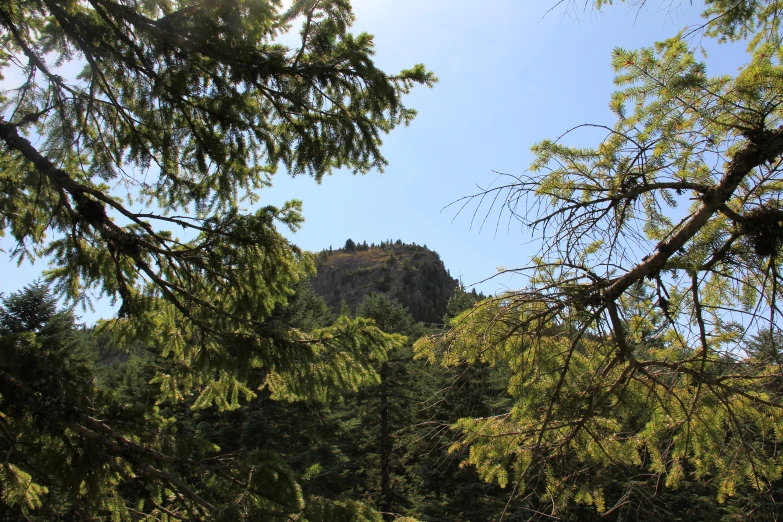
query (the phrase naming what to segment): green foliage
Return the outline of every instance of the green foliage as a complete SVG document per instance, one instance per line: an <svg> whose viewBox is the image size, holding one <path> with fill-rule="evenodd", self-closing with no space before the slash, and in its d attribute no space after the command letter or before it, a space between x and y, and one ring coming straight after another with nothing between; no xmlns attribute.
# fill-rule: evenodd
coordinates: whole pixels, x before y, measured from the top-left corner
<svg viewBox="0 0 783 522"><path fill-rule="evenodd" d="M66 302L90 307L90 294L121 302L118 319L99 325L99 342L115 360L96 375L70 339L74 334L68 318L45 307L31 308L47 325L36 326L15 302L35 292L10 296L3 319L2 411L8 418L5 500L41 519L154 517L200 519L222 516L271 519L280 509L300 516L305 508L295 477L264 452L222 461L214 444L185 437L191 412L213 408L232 410L259 394L259 386L284 399L329 398L379 379L372 365L402 340L379 331L370 321L342 319L325 325L325 310L299 286L314 270L314 257L300 250L279 232L278 225L295 230L302 224L301 203L295 199L279 207L258 207L258 190L268 186L277 169L321 179L339 167L363 173L387 164L380 152L381 137L416 114L401 101L415 84L433 85L435 78L421 64L392 75L375 68L372 36L349 32L354 18L348 1L296 1L285 11L277 1L246 0L120 3L109 0L87 2L11 1L0 7L4 54L0 58L3 73L19 66L20 80L1 96L0 234L10 234L17 243L10 256L18 261L45 255L52 261L46 279ZM18 458L15 439L44 448L34 459ZM277 43L297 19L303 21L297 46ZM310 304L285 308L295 293ZM285 499L270 496L265 487L287 494ZM75 78L57 71L80 68ZM123 404L130 408L127 423L120 414Z"/></svg>
<svg viewBox="0 0 783 522"><path fill-rule="evenodd" d="M57 310L56 302L44 285L36 285L6 298L0 310L0 348L3 354L0 380L1 450L6 452L6 463L1 471L2 517L9 520L71 520L126 519L144 513L152 517L162 514L181 519L284 520L291 514L301 520L320 520L325 512L340 520L375 520L373 512L358 503L311 496L300 484L308 481L283 455L286 445L276 447L253 442L260 433L253 425L252 410L242 413L250 422L238 448L236 425L226 423L233 408L216 400L211 408L202 403L206 390L196 397L186 395L172 402L160 385L160 375L171 375L176 369L176 360L161 357L155 349L139 344L133 349L119 350L108 335L77 330L70 312ZM326 401L339 395L337 390L357 387L365 378L375 382L379 379L371 367L358 378L347 354L341 359L312 364L300 374L299 382L272 382L271 374L262 367L248 373L248 386L263 384L288 398L318 397ZM299 296L277 314L277 319L292 318L313 335L324 335L325 317L315 320L311 310L324 310L326 305L303 286ZM342 318L329 333L351 339L384 360L386 351L372 342L370 323ZM289 438L294 422L281 430ZM270 392L258 391L268 403Z"/></svg>
<svg viewBox="0 0 783 522"><path fill-rule="evenodd" d="M764 506L775 505L782 464L775 448L782 441L783 412L776 338L780 328L779 292L781 165L783 158L783 121L779 99L783 89L776 9L772 3L708 3L706 34L721 39L751 38L752 61L734 76L710 77L682 34L639 51L616 49L611 57L618 89L610 101L617 120L613 126L581 126L602 132L597 147L571 147L562 138L535 143L530 172L488 192L504 192L511 214L541 236L542 250L525 270L527 287L491 298L455 317L448 332L418 341L418 355L449 367L465 364L488 365L507 373L507 392L513 403L500 415L463 418L454 425L461 436L452 449L470 451L464 462L485 480L509 489L519 505L545 516L568 517L579 506L591 507L593 513L633 518L647 498L663 493L675 499L677 488L689 487L682 497L711 498L713 516L759 517L747 500L765 498ZM746 346L743 340L770 331L768 338ZM654 477L640 483L633 474ZM649 512L651 517L665 513L656 507Z"/></svg>
<svg viewBox="0 0 783 522"><path fill-rule="evenodd" d="M347 2L295 2L287 12L264 0L226 1L215 4L155 2L130 7L103 0L95 3L11 2L0 12L8 53L1 66L11 66L10 54L26 57L21 85L1 101L9 120L0 125L0 138L5 142L1 228L17 240L16 259L48 254L54 264L46 277L64 297L89 307L89 289L122 302L120 315L131 319L133 335L162 339L161 353L177 356L189 370L203 370L200 377L160 376L161 383L176 398L181 387L207 387L229 406L242 390L233 370L254 364L250 352L268 350L271 343L299 343L296 333L270 329L263 321L294 292L297 283L313 270L313 261L276 231L276 223L295 230L302 222L300 201L244 214L239 205L257 202L256 190L267 186L279 164L291 174L310 174L318 180L336 168L346 167L362 173L386 164L379 151L381 135L415 116L400 100L414 84L432 84L436 79L421 66L390 76L372 64L373 45L371 35L348 33L354 17ZM289 48L274 42L299 16L304 19L300 46ZM52 74L52 67L79 60L85 66L76 79ZM43 137L40 151L23 137L31 131ZM180 240L169 231L180 226L191 236ZM125 179L126 194L109 189ZM150 210L129 210L132 206L154 207ZM229 355L231 345L237 346L237 357ZM214 400L204 394L205 405Z"/></svg>
<svg viewBox="0 0 783 522"><path fill-rule="evenodd" d="M413 320L408 311L399 303L382 294L374 293L365 297L357 308L357 316L368 318L373 320L378 327L385 332L392 333L407 333L413 328Z"/></svg>
<svg viewBox="0 0 783 522"><path fill-rule="evenodd" d="M37 283L3 299L0 309L0 351L2 355L0 366L0 418L4 464L0 473L4 518L17 519L16 515L38 520L52 520L73 512L71 506L62 506L62 497L70 490L80 501L82 510L108 513L111 509L107 498L117 493L110 478L114 471L95 469L86 475L85 470L93 468L95 455L80 452L74 412L88 408L94 400L92 362L83 338L75 327L73 314L69 311L58 311L55 299L44 284Z"/></svg>
<svg viewBox="0 0 783 522"><path fill-rule="evenodd" d="M312 288L306 281L299 283L294 294L285 305L278 307L270 317L270 321L278 321L282 324L306 332L311 332L316 329L329 326L333 323L332 313L325 301L320 296L316 295Z"/></svg>

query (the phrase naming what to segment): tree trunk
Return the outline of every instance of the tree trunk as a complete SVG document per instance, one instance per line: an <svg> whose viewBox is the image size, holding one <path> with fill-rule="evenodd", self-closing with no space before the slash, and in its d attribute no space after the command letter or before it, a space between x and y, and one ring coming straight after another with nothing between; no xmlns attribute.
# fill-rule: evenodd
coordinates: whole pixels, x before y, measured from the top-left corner
<svg viewBox="0 0 783 522"><path fill-rule="evenodd" d="M381 366L380 370L381 384L380 382L381 400L380 411L381 415L380 436L380 501L379 506L385 520L390 521L394 519L391 509L390 473L391 461L392 443L389 413L388 394L388 390L390 378L390 368L388 363L384 362Z"/></svg>

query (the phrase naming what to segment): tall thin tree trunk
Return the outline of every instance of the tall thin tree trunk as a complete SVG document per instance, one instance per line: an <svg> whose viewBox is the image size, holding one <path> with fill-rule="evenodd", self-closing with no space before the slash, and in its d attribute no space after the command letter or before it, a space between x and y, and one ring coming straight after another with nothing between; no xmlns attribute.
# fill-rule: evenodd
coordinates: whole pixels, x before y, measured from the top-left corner
<svg viewBox="0 0 783 522"><path fill-rule="evenodd" d="M383 515L384 520L390 521L394 519L393 515L390 513L391 509L390 474L392 445L390 418L389 417L388 390L390 375L390 369L388 363L384 362L381 366L380 370L381 384L381 406L380 411L381 415L380 438L380 477L381 481L380 488L381 490L379 508Z"/></svg>

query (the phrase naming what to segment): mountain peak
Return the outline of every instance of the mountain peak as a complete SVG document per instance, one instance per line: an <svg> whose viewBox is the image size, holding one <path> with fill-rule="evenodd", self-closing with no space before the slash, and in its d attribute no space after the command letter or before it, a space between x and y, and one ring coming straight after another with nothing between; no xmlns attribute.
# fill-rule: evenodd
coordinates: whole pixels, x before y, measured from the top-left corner
<svg viewBox="0 0 783 522"><path fill-rule="evenodd" d="M430 323L440 323L446 311L446 305L459 283L449 273L437 253L424 246L387 241L370 245L365 242L358 244L349 239L343 249L321 251L317 256L317 274L311 281L315 292L322 296L335 311L339 311L344 303L353 312L364 297L374 292L380 292L396 299L406 306L415 320Z"/></svg>

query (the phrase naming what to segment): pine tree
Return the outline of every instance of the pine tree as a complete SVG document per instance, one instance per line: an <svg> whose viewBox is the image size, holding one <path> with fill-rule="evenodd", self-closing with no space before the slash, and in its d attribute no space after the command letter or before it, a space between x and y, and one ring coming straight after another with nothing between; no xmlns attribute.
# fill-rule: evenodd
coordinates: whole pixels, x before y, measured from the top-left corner
<svg viewBox="0 0 783 522"><path fill-rule="evenodd" d="M394 398L392 388L395 384L393 381L394 375L405 371L399 363L395 364L389 361L381 361L379 369L380 381L377 388L378 402L377 436L378 440L377 447L379 459L378 509L384 514L384 520L394 520L393 512L399 512L399 500L394 498L400 495L394 490L393 479L394 460L399 460L399 455L395 455L395 445L392 434L401 426L395 425L392 412ZM410 315L401 304L383 294L375 293L364 298L357 308L357 316L372 319L382 331L389 333L410 333L413 328L413 321ZM395 358L399 361L400 353ZM403 360L409 360L403 356Z"/></svg>
<svg viewBox="0 0 783 522"><path fill-rule="evenodd" d="M308 174L318 180L338 167L363 173L386 165L380 149L382 135L415 116L401 101L415 84L431 85L436 80L421 64L392 76L374 67L372 36L348 32L354 18L348 1L295 1L287 11L267 0L240 0L124 3L107 0L72 2L13 0L0 7L5 49L0 68L22 67L21 81L2 98L0 228L17 242L11 256L18 261L47 255L53 264L46 277L57 294L72 303L90 306L90 294L121 302L118 319L104 326L116 346L150 349L163 361L151 377L158 390L147 428L138 431L107 421L87 403L67 403L66 410L47 408L47 401L60 401L57 387L38 392L26 377L8 381L2 397L30 403L40 431L69 429L67 442L97 460L98 467L84 467L91 480L70 490L71 500L86 495L103 499L97 511L121 519L132 512L193 519L271 518L273 513L335 512L336 507L314 501L306 506L284 463L255 453L240 461L198 460L177 452L160 407L233 409L256 394L245 382L261 368L266 388L277 398L325 397L378 379L370 361L381 358L400 339L382 333L368 321L340 319L331 327L308 332L272 318L313 268L314 258L286 240L275 224L296 230L302 222L300 201L247 213L240 207L258 202L256 191L269 185L279 165L292 175ZM33 486L49 467L11 458L2 475L6 503L28 511L42 506L44 490ZM300 43L290 48L275 41L301 19ZM62 383L67 368L47 363L48 380ZM76 77L59 72L69 67L82 69ZM346 506L360 515L363 508Z"/></svg>
<svg viewBox="0 0 783 522"><path fill-rule="evenodd" d="M460 364L438 368L430 359L425 367L427 374L418 385L425 387L420 393L414 426L410 431L407 447L413 463L410 471L416 485L415 494L411 495L413 503L412 511L423 520L497 520L506 504L506 496L497 485L480 481L474 467L460 465L466 454L455 447L460 438L448 427L462 418L490 417L504 413L509 401L505 394L507 375L504 369L483 364ZM448 300L443 321L448 324L451 320L474 307L480 299L473 293L467 292L460 281L453 297Z"/></svg>
<svg viewBox="0 0 783 522"><path fill-rule="evenodd" d="M370 509L352 501L327 499L302 488L302 461L289 453L293 446L269 444L263 434L291 439L310 433L320 408L312 404L280 406L268 389L241 411L221 411L220 407L196 408L197 397L191 396L177 402L164 401L155 376L176 371L176 364L145 345L132 350L113 347L106 333L95 337L75 327L72 312L57 310L56 301L44 285L36 285L6 299L0 308L0 349L3 355L0 382L3 427L0 445L7 453L2 473L0 513L4 520L125 520L145 514L153 517L206 520L241 519L287 520L292 513L304 520L324 520L325 512L340 519L371 521L379 518ZM274 313L271 320L310 332L333 322L326 304L303 287L290 304ZM255 368L246 383L255 387L269 379L263 369ZM270 426L268 411L277 411L281 424ZM265 404L264 422L258 425L257 404ZM310 467L322 465L316 458L306 460ZM102 348L89 350L91 343ZM337 393L331 388L329 399ZM92 362L100 354L101 362Z"/></svg>
<svg viewBox="0 0 783 522"><path fill-rule="evenodd" d="M58 310L56 300L44 284L35 283L3 299L0 308L0 404L1 418L0 443L4 456L0 479L2 490L0 510L3 520L51 520L83 518L86 513L105 513L111 510L115 491L107 478L117 472L110 468L102 469L107 460L85 450L80 434L87 430L82 412L89 411L99 399L93 392L92 360L71 312Z"/></svg>
<svg viewBox="0 0 783 522"><path fill-rule="evenodd" d="M491 298L455 319L448 333L419 342L418 351L450 366L465 363L508 367L508 390L513 403L504 415L461 419L456 425L463 436L455 448L471 448L465 464L474 466L481 477L508 489L542 519L553 516L570 519L574 510L621 515L652 514L642 503L688 484L692 494L701 486L719 504L752 491L769 495L781 479L781 459L775 448L783 439L783 396L777 385L782 375L772 356L753 357L744 350L744 340L765 331L775 340L781 328L779 264L783 242L780 175L783 162L783 134L780 6L772 2L745 4L708 0L703 33L720 41L749 39L750 62L734 76L710 77L684 33L639 51L616 49L611 57L618 89L611 99L615 125L584 125L579 130L598 129L601 134L595 147L568 146L569 134L533 145L534 160L529 171L487 191L494 197L502 192L512 216L540 235L542 249L523 270L528 286ZM749 508L747 502L743 517L772 517ZM648 482L630 478L641 474L652 476ZM777 353L779 345L759 351Z"/></svg>

